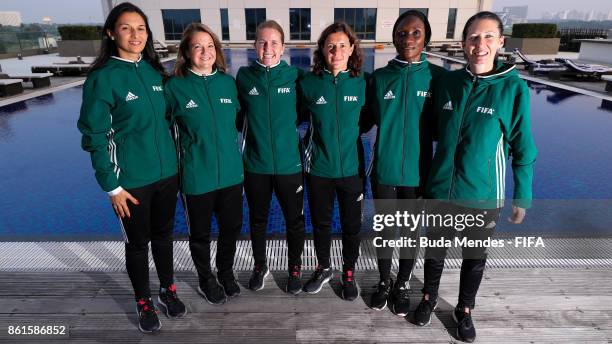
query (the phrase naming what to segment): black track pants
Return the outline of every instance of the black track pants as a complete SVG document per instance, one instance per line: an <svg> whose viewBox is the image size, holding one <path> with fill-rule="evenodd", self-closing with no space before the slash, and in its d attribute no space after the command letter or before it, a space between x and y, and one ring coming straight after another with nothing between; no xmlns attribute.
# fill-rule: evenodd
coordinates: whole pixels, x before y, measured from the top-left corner
<svg viewBox="0 0 612 344"><path fill-rule="evenodd" d="M301 260L304 244L304 232L303 197L304 191L302 173L283 175L260 174L245 172L245 191L248 202L251 240L255 264L266 265L266 230L268 223L269 210L273 191L276 196L282 210L285 220L288 251L288 266L301 266Z"/></svg>
<svg viewBox="0 0 612 344"><path fill-rule="evenodd" d="M142 187L125 190L139 201L139 205L135 205L128 201L131 217L120 219L126 238L125 248L126 268L133 287L136 299L150 297L148 245L151 241L151 250L161 287L169 287L173 282L173 229L178 189L178 177L174 176Z"/></svg>

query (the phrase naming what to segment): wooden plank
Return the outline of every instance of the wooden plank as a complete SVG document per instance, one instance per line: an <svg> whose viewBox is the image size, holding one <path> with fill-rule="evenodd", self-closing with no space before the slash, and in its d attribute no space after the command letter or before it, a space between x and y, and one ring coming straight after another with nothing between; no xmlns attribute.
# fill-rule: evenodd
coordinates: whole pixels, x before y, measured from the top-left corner
<svg viewBox="0 0 612 344"><path fill-rule="evenodd" d="M455 326L451 313L458 293L459 271L449 270L444 273L440 289L439 306L429 327L420 328L386 310L379 312L369 309L367 304L378 278L377 272L358 273L357 278L363 295L354 302L343 301L339 296L340 287L339 274L319 294L291 296L283 292L285 274L280 272L266 279L266 288L256 293L243 288L242 295L221 306L209 305L196 294L197 276L191 272L176 273L179 294L189 308L189 313L184 319L170 320L161 315L163 330L155 336L145 336L138 332L131 288L126 273L98 273L82 272L60 273L0 273L0 324L17 324L28 321L68 323L70 327L71 342L177 342L308 343L349 342L452 343ZM480 290L474 315L479 342L497 342L604 343L612 341L612 272L607 270L527 269L487 270ZM421 296L422 271L418 271L411 283L413 289L411 309L415 309ZM240 283L246 283L249 273L237 273ZM151 273L152 289L157 287L156 276ZM0 341L13 341L1 332ZM304 272L304 282L310 272Z"/></svg>

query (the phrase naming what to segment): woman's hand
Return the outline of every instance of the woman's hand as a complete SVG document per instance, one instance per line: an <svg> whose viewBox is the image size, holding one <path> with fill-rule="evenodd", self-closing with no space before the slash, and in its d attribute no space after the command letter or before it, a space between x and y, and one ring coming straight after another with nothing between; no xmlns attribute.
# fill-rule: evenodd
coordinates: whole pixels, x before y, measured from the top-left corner
<svg viewBox="0 0 612 344"><path fill-rule="evenodd" d="M125 190L121 190L118 194L114 196L110 196L111 203L114 210L116 214L122 218L131 216L127 202L128 200L135 205L139 205L139 201L135 198L128 192Z"/></svg>
<svg viewBox="0 0 612 344"><path fill-rule="evenodd" d="M513 205L512 208L512 213L511 217L508 218L508 221L514 224L521 224L523 221L526 215L526 209Z"/></svg>

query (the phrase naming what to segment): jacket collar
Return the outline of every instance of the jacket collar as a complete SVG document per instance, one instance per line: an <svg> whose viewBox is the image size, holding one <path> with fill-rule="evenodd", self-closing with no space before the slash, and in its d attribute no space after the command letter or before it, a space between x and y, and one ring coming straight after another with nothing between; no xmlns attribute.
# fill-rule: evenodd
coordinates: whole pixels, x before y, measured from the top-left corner
<svg viewBox="0 0 612 344"><path fill-rule="evenodd" d="M261 67L265 69L272 69L280 65L283 60L278 60L280 61L275 64L270 66L267 66L263 64L256 59L255 62L257 64Z"/></svg>
<svg viewBox="0 0 612 344"><path fill-rule="evenodd" d="M471 79L477 79L480 81L491 81L515 74L516 74L515 68L517 67L513 64L506 64L499 61L495 59L494 66L495 71L493 73L486 75L476 75L472 73L469 69L469 65L466 64L465 71Z"/></svg>
<svg viewBox="0 0 612 344"><path fill-rule="evenodd" d="M141 62L141 61L143 57L141 53L137 61L130 60L121 58L117 56L112 56L110 57L119 61L127 62L128 63L135 64Z"/></svg>
<svg viewBox="0 0 612 344"><path fill-rule="evenodd" d="M200 77L210 77L216 74L217 74L218 70L216 69L211 73L209 74L205 74L197 72L190 68L189 67L189 71L194 74Z"/></svg>
<svg viewBox="0 0 612 344"><path fill-rule="evenodd" d="M429 64L424 53L421 52L420 61L416 62L408 62L401 59L397 56L393 59L389 61L388 65L396 69L403 71L408 71L412 72L421 70L427 68Z"/></svg>
<svg viewBox="0 0 612 344"><path fill-rule="evenodd" d="M340 71L335 77L332 73L332 72L325 68L324 69L322 75L323 79L336 80L342 80L346 79L350 77L350 71L349 69L342 71Z"/></svg>
<svg viewBox="0 0 612 344"><path fill-rule="evenodd" d="M425 62L427 62L425 53L421 53L420 56L420 61L416 62L408 62L403 60L398 56L400 55L396 56L394 59L390 60L393 61L401 65L405 65L409 64L416 65L421 64Z"/></svg>

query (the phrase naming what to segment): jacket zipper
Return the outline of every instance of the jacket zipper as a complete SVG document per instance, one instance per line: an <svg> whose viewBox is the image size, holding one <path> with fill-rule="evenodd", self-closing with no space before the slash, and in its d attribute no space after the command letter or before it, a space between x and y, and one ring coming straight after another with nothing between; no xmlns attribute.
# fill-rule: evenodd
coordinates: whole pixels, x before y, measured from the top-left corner
<svg viewBox="0 0 612 344"><path fill-rule="evenodd" d="M410 72L411 64L410 62L408 65L408 71L404 80L404 85L403 102L404 106L403 121L403 127L402 134L403 132L402 152L401 175L401 183L404 179L405 170L405 166L406 132L406 118L408 115L407 110L408 88L408 76Z"/></svg>
<svg viewBox="0 0 612 344"><path fill-rule="evenodd" d="M153 110L154 117L153 119L154 125L155 141L155 145L159 160L160 168L160 179L163 175L163 165L160 151L159 150L158 135L157 118L157 114L155 110L155 107L152 101L149 93L147 89L146 84L140 75L138 62L134 62L135 69L137 74L138 78L144 87L146 96Z"/></svg>
<svg viewBox="0 0 612 344"><path fill-rule="evenodd" d="M341 150L340 130L339 111L338 104L339 102L338 97L337 82L338 84L337 77L335 75L333 81L335 93L335 100L336 116L336 120L337 128L336 126L337 134L338 146L339 158L341 170L341 177L345 176L344 175L344 172L342 155Z"/></svg>
<svg viewBox="0 0 612 344"><path fill-rule="evenodd" d="M217 127L215 117L216 116L209 93L207 76L203 76L204 80L205 90L206 96L208 100L209 106L211 110L211 117L213 124L213 131L212 129L215 144L215 148L217 161L217 187L219 187L221 183L220 182L220 160L219 151L218 147L219 147L217 132Z"/></svg>
<svg viewBox="0 0 612 344"><path fill-rule="evenodd" d="M272 160L273 174L276 174L276 157L273 137L272 126L271 103L270 70L270 66L266 66L267 89L268 97L268 111L269 127L270 143L272 154Z"/></svg>
<svg viewBox="0 0 612 344"><path fill-rule="evenodd" d="M454 187L455 177L456 163L457 153L459 146L461 135L463 123L465 115L468 110L471 103L472 97L477 85L478 77L474 76L472 80L472 87L469 92L467 101L461 116L459 129L458 130L456 143L455 152L453 159L453 166L451 176L451 184L449 190L448 199L451 199L451 195Z"/></svg>

